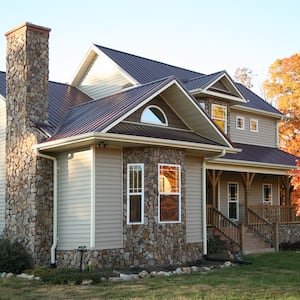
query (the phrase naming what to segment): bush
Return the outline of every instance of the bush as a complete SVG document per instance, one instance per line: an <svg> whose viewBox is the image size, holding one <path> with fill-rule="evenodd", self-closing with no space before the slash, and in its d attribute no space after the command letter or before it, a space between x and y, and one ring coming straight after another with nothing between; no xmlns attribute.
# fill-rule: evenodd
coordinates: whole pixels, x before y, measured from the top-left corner
<svg viewBox="0 0 300 300"><path fill-rule="evenodd" d="M8 240L4 239L0 239L0 272L10 272L18 274L27 269L31 267L31 261L30 257L25 249L20 243L16 242L12 242Z"/></svg>

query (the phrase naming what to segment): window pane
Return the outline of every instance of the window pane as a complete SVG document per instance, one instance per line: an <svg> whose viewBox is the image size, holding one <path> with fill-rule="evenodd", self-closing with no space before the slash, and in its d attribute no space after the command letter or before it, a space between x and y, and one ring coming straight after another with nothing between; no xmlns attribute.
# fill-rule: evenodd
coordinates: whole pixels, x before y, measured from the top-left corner
<svg viewBox="0 0 300 300"><path fill-rule="evenodd" d="M142 210L141 204L142 202L141 195L131 195L130 198L130 218L129 218L131 223L136 223L136 222L140 223L141 222Z"/></svg>
<svg viewBox="0 0 300 300"><path fill-rule="evenodd" d="M229 205L229 218L232 219L237 219L237 203L235 202L230 202Z"/></svg>
<svg viewBox="0 0 300 300"><path fill-rule="evenodd" d="M179 167L177 166L160 166L160 192L165 193L171 193L169 192L178 193L179 191Z"/></svg>
<svg viewBox="0 0 300 300"><path fill-rule="evenodd" d="M227 107L225 106L213 104L212 107L212 114L211 112L212 118L215 122L220 128L222 130L226 133L227 129L226 127L227 127Z"/></svg>
<svg viewBox="0 0 300 300"><path fill-rule="evenodd" d="M221 130L225 131L225 121L219 120L214 120L217 125L218 125Z"/></svg>
<svg viewBox="0 0 300 300"><path fill-rule="evenodd" d="M141 118L141 122L151 123L156 124L166 125L167 123L166 117L160 108L153 106L149 106L151 107L147 107L143 112Z"/></svg>
<svg viewBox="0 0 300 300"><path fill-rule="evenodd" d="M179 221L179 196L177 195L161 195L160 198L160 221Z"/></svg>

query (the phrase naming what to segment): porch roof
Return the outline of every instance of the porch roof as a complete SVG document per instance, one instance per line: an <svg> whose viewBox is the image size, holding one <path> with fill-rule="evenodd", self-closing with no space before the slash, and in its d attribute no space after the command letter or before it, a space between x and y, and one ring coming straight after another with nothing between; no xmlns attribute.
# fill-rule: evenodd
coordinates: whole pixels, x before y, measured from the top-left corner
<svg viewBox="0 0 300 300"><path fill-rule="evenodd" d="M222 158L228 160L241 161L245 161L261 163L268 164L280 165L294 167L296 166L297 157L281 150L277 148L274 148L254 145L235 143L236 148L242 149L242 151L236 154L227 154Z"/></svg>

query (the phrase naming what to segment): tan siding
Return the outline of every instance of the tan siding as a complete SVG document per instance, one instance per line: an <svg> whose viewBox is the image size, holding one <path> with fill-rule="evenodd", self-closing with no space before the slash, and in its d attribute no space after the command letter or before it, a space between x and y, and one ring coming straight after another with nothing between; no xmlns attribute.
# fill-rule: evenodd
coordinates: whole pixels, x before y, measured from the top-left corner
<svg viewBox="0 0 300 300"><path fill-rule="evenodd" d="M78 88L88 95L94 99L97 99L107 95L109 95L121 90L124 86L129 84L128 79L124 77L110 59L103 54L99 55L91 63L90 67L79 84Z"/></svg>
<svg viewBox="0 0 300 300"><path fill-rule="evenodd" d="M186 160L186 235L187 243L200 242L202 241L202 215L203 211L202 204L202 190L201 171L202 167L200 159L195 157L187 157Z"/></svg>
<svg viewBox="0 0 300 300"><path fill-rule="evenodd" d="M6 106L4 100L0 99L0 234L1 234L4 228L5 220L5 160L6 128Z"/></svg>
<svg viewBox="0 0 300 300"><path fill-rule="evenodd" d="M276 120L272 118L259 115L255 114L249 114L244 112L236 111L232 109L230 116L230 137L233 142L243 143L264 146L272 147L276 147L277 143ZM240 130L236 128L236 116L245 117L245 130ZM250 132L250 119L258 119L258 132Z"/></svg>
<svg viewBox="0 0 300 300"><path fill-rule="evenodd" d="M123 232L122 227L122 219L123 221L122 212L122 153L121 149L101 148L96 149L95 186L95 245L96 249L106 249L121 248L123 245L122 236Z"/></svg>
<svg viewBox="0 0 300 300"><path fill-rule="evenodd" d="M58 184L58 249L67 250L76 249L80 246L85 246L89 248L90 244L90 217L91 213L90 209L91 197L91 150L84 150L76 152L60 154L58 160L59 165Z"/></svg>

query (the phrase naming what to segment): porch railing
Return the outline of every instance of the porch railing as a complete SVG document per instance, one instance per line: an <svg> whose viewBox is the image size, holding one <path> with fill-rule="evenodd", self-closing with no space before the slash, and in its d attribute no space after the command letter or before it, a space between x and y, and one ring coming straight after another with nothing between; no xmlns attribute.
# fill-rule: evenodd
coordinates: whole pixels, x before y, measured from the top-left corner
<svg viewBox="0 0 300 300"><path fill-rule="evenodd" d="M255 212L252 208L248 208L247 213L248 211L248 227L249 227L258 234L261 238L267 242L270 242L273 246L274 244L274 233L275 235L273 223L269 221L259 214Z"/></svg>
<svg viewBox="0 0 300 300"><path fill-rule="evenodd" d="M296 216L295 206L291 206L269 205L261 205L259 206L250 206L250 209L258 215L272 223L286 224L295 223L300 223L300 216Z"/></svg>
<svg viewBox="0 0 300 300"><path fill-rule="evenodd" d="M240 226L235 223L228 218L215 208L213 207L207 207L207 225L210 226L214 227L218 230L231 241L238 246L241 247L241 239L242 239L241 235Z"/></svg>

